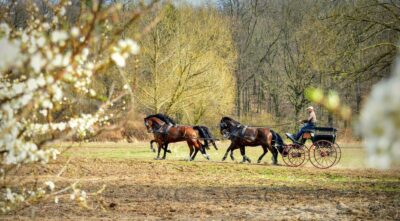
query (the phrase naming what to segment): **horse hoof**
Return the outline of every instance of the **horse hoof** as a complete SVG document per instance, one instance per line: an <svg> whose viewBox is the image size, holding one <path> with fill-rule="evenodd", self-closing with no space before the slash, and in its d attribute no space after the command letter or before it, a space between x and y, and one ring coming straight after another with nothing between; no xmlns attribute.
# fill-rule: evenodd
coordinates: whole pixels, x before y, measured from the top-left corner
<svg viewBox="0 0 400 221"><path fill-rule="evenodd" d="M168 153L173 153L169 150L165 151Z"/></svg>
<svg viewBox="0 0 400 221"><path fill-rule="evenodd" d="M235 158L233 157L230 158L232 159L230 160L235 161Z"/></svg>
<svg viewBox="0 0 400 221"><path fill-rule="evenodd" d="M222 161L225 161L226 159L226 157L224 157L223 156Z"/></svg>
<svg viewBox="0 0 400 221"><path fill-rule="evenodd" d="M261 162L261 160L258 160L257 163L260 164Z"/></svg>

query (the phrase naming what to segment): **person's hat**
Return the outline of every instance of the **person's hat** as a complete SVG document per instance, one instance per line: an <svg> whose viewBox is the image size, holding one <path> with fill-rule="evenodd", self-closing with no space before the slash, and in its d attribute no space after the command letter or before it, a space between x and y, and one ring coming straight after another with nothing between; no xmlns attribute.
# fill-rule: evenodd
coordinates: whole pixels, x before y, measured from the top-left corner
<svg viewBox="0 0 400 221"><path fill-rule="evenodd" d="M307 110L313 110L315 109L311 106L307 107Z"/></svg>

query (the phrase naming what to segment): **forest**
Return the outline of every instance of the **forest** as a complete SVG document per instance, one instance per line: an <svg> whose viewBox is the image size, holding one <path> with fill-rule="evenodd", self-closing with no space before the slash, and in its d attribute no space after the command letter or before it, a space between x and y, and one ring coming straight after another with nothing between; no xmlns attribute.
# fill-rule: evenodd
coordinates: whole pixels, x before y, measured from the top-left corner
<svg viewBox="0 0 400 221"><path fill-rule="evenodd" d="M146 29L146 34L138 41L141 49L140 55L127 59L124 69L112 68L105 70L95 78L92 84L97 93L96 97L75 96L74 91L66 101L72 105L52 110L55 121L76 112L97 109L101 100L129 86L131 96L116 104L114 108L124 117L116 117L111 121L128 134L135 134L139 140L145 136L136 129L143 116L156 113L163 113L171 116L182 124L203 124L213 127L222 116L232 116L249 125L280 126L279 131L296 130L298 120L306 117L305 107L315 105L319 124L339 127L352 139L352 124L356 122L364 101L374 84L390 75L392 63L397 53L400 27L399 1L361 0L357 1L271 0L220 0L200 5L194 5L183 1L171 2L165 1L145 14L141 21L129 22L126 17L140 5L140 1L105 1L106 5L122 3L122 11L119 15L119 26L123 27L119 37L138 37L138 30ZM340 105L346 107L351 116L343 118L306 96L309 88L318 88L325 94L340 97ZM23 27L28 15L25 11L27 2L17 0L11 22L17 27ZM66 9L66 15L72 23L80 9L80 1L73 1ZM108 35L103 34L97 50L101 50L101 44L107 44ZM44 2L37 1L41 11L49 10Z"/></svg>
<svg viewBox="0 0 400 221"><path fill-rule="evenodd" d="M400 0L121 0L0 0L0 220L72 220L165 220L309 220L344 219L399 220L400 196L400 60L399 51L400 29ZM289 134L301 127L300 134ZM238 162L239 152L243 160Z"/></svg>
<svg viewBox="0 0 400 221"><path fill-rule="evenodd" d="M319 124L338 127L351 134L352 123L357 122L357 118L364 102L374 84L390 75L392 63L397 53L400 27L399 1L329 1L253 0L249 1L221 0L207 5L193 6L187 3L165 3L161 11L148 14L141 25L145 25L155 18L160 20L140 42L142 53L138 57L128 61L124 71L133 89L135 99L133 119L139 114L164 113L173 117L183 124L202 124L214 126L219 118L226 115L232 116L250 125L277 125L288 123L279 130L294 130L297 126L296 121L305 117L305 108L311 105L316 106ZM319 88L326 94L338 95L341 104L351 110L351 118L344 119L327 110L323 105L314 102L307 97L308 88ZM115 70L105 74L100 87L105 91L119 79ZM131 36L131 28L127 26L124 35ZM128 11L131 5L128 0L124 5Z"/></svg>

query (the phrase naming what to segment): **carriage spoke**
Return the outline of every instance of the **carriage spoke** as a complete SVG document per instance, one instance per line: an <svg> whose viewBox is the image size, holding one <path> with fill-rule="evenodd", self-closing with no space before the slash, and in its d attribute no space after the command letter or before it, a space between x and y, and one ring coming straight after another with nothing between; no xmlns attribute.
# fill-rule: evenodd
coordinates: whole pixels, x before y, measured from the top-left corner
<svg viewBox="0 0 400 221"><path fill-rule="evenodd" d="M306 159L306 153L307 153L304 146L301 146L297 144L291 144L286 147L287 155L286 157L283 157L283 159L286 165L293 167L297 167L303 165Z"/></svg>
<svg viewBox="0 0 400 221"><path fill-rule="evenodd" d="M328 168L332 166L337 162L338 154L337 149L335 145L329 141L322 140L314 143L310 151L311 156L309 157L312 158L311 162L315 167L320 168Z"/></svg>

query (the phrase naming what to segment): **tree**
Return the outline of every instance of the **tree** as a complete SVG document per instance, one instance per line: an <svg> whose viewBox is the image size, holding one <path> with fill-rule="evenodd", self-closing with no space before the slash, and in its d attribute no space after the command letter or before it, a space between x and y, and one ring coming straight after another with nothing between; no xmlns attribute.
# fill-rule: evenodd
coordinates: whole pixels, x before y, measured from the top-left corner
<svg viewBox="0 0 400 221"><path fill-rule="evenodd" d="M213 8L199 8L195 9L183 5L176 7L172 5L168 5L163 12L165 18L142 40L143 52L140 58L140 68L141 74L136 85L138 91L137 98L143 105L145 111L149 113L156 113L161 112L172 115L186 122L196 124L200 122L214 122L221 115L230 113L234 97L234 81L231 74L231 67L235 57L235 51L233 47L230 32L227 26L227 21Z"/></svg>
<svg viewBox="0 0 400 221"><path fill-rule="evenodd" d="M33 1L27 3L26 20L14 20L12 11L20 6L11 3L4 6L7 13L1 14L0 31L0 71L1 75L0 92L0 151L2 155L0 166L0 179L2 183L0 205L0 212L7 213L51 198L57 203L59 197L69 198L84 207L89 207L85 200L88 195L99 195L104 188L96 192L87 193L74 183L66 187L58 186L50 180L35 177L35 183L12 180L11 174L18 174L19 168L24 167L32 174L37 174L37 170L44 167L50 160L55 160L63 149L55 148L55 143L71 139L74 136L83 138L104 128L115 115L113 105L126 95L126 92L105 95L95 91L92 84L96 77L107 71L112 66L124 67L127 58L138 53L139 49L137 42L131 39L120 39L121 28L115 27L105 29L107 18L115 16L120 7L116 5L103 6L101 1L91 1L91 7L87 8L85 4L80 4L79 26L67 19L68 0L55 3L48 3L53 15L42 15ZM76 103L68 102L78 95L80 100L91 101L95 100L100 104L95 108L76 109ZM99 44L98 40L103 32L109 36L109 41ZM130 14L130 21L136 20L139 14ZM151 8L152 4L140 9L141 12ZM96 49L103 52L100 55Z"/></svg>

